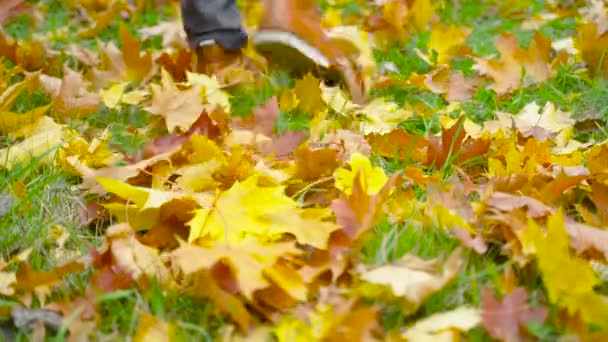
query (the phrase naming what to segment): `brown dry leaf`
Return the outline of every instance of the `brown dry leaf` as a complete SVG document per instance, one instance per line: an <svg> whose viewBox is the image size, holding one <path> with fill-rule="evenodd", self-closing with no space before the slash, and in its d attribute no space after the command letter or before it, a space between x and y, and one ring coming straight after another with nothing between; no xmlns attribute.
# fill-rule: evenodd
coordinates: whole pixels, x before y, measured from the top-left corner
<svg viewBox="0 0 608 342"><path fill-rule="evenodd" d="M297 162L297 166L295 176L304 180L312 180L331 175L335 169L339 166L338 161L338 156L339 150L335 148L329 147L318 148L302 145L296 150L295 157Z"/></svg>
<svg viewBox="0 0 608 342"><path fill-rule="evenodd" d="M159 257L158 252L151 248L142 244L136 239L135 232L128 223L121 223L108 228L106 234L108 241L110 250L117 266L125 270L136 282L145 279L156 279L163 285L169 280L169 273Z"/></svg>
<svg viewBox="0 0 608 342"><path fill-rule="evenodd" d="M152 54L148 52L142 54L141 49L141 42L137 40L130 32L126 25L121 25L120 30L120 37L122 44L123 61L126 69L126 78L138 84L146 80L155 71L152 56Z"/></svg>
<svg viewBox="0 0 608 342"><path fill-rule="evenodd" d="M388 286L392 291L393 295L404 298L406 302L406 310L413 313L429 296L438 291L448 284L459 273L463 262L462 255L462 248L457 248L447 259L443 267L443 272L439 271L438 260L423 260L414 255L408 254L394 264L382 266L372 269L366 271L361 274L361 279L370 283Z"/></svg>
<svg viewBox="0 0 608 342"><path fill-rule="evenodd" d="M429 141L426 165L435 167L438 170L442 169L447 162L458 164L463 163L473 158L479 157L487 152L489 147L489 141L484 138L475 139L471 138L465 139L467 136L464 126L465 115L463 115L448 129L442 126L441 140L434 136L429 136Z"/></svg>
<svg viewBox="0 0 608 342"><path fill-rule="evenodd" d="M141 42L131 35L130 30L124 25L120 25L120 35L122 44L122 50L120 50L111 42L100 48L103 70L94 69L92 72L95 79L95 84L100 87L106 87L113 83L122 82L133 82L137 85L144 83L156 72L156 64L154 64L152 54L149 52L141 53Z"/></svg>
<svg viewBox="0 0 608 342"><path fill-rule="evenodd" d="M543 307L533 308L527 303L528 295L526 289L522 287L518 287L508 294L500 301L495 298L486 288L482 289L482 308L483 326L490 334L494 338L505 341L520 341L525 339L520 329L533 321L543 324L548 314L548 309Z"/></svg>
<svg viewBox="0 0 608 342"><path fill-rule="evenodd" d="M40 82L44 90L52 96L51 110L63 119L72 118L76 118L80 119L98 111L101 103L101 96L87 90L87 84L80 73L72 70L64 66L64 77L60 79L45 75L40 75Z"/></svg>
<svg viewBox="0 0 608 342"><path fill-rule="evenodd" d="M3 56L18 65L25 70L33 72L45 68L48 63L46 50L42 42L35 40L31 40L22 42L9 39L2 29L0 32L0 56Z"/></svg>
<svg viewBox="0 0 608 342"><path fill-rule="evenodd" d="M182 131L188 131L191 127L203 113L204 107L201 95L203 88L201 85L191 85L188 89L182 90L176 85L167 71L163 69L162 72L160 85L154 84L150 84L150 89L152 96L151 103L145 108L150 112L165 118L167 129L172 133L179 129Z"/></svg>
<svg viewBox="0 0 608 342"><path fill-rule="evenodd" d="M535 218L543 217L553 213L554 209L533 198L525 196L514 195L502 192L493 192L491 196L484 202L491 207L500 211L506 212L510 212L516 209L526 207L529 216Z"/></svg>
<svg viewBox="0 0 608 342"><path fill-rule="evenodd" d="M580 54L580 57L585 63L590 72L595 75L605 76L608 75L608 63L603 62L608 51L608 31L601 34L598 33L598 28L592 23L583 23L577 30L578 34L575 38L575 45Z"/></svg>
<svg viewBox="0 0 608 342"><path fill-rule="evenodd" d="M33 292L37 296L41 303L45 303L45 299L50 293L52 287L62 282L63 278L69 274L83 271L88 265L79 260L74 260L58 266L47 272L41 272L35 271L29 263L25 263L21 264L16 274L17 281L14 287L17 294L25 294L26 296Z"/></svg>
<svg viewBox="0 0 608 342"><path fill-rule="evenodd" d="M31 10L31 4L27 3L22 0L4 0L0 2L0 25L4 25L5 22L18 16Z"/></svg>
<svg viewBox="0 0 608 342"><path fill-rule="evenodd" d="M566 230L570 238L570 246L575 249L577 253L581 254L585 252L592 252L594 251L602 254L604 259L608 261L608 230L603 229L576 222L572 220L571 222L567 222L566 226Z"/></svg>
<svg viewBox="0 0 608 342"><path fill-rule="evenodd" d="M548 79L550 75L551 49L550 41L537 31L531 44L528 49L521 48L515 36L508 33L502 33L497 39L495 44L501 55L501 60L479 58L475 58L476 64L474 67L481 75L486 75L492 78L494 82L492 89L499 95L503 95L509 92L530 84L530 82L522 82L522 67L525 71L526 75L533 78L532 83L542 82Z"/></svg>
<svg viewBox="0 0 608 342"><path fill-rule="evenodd" d="M343 228L344 232L351 240L355 240L375 225L381 217L382 213L381 209L384 202L389 193L396 182L397 176L393 174L376 194L370 196L362 181L364 175L360 171L356 173L352 187L352 193L349 195L344 195L340 198L332 201L331 207L336 217L336 222Z"/></svg>
<svg viewBox="0 0 608 342"><path fill-rule="evenodd" d="M143 40L145 40L155 36L162 36L162 44L163 48L182 49L187 49L188 45L183 27L183 24L181 20L169 21L161 22L154 26L150 27L146 27L140 30Z"/></svg>
<svg viewBox="0 0 608 342"><path fill-rule="evenodd" d="M425 161L427 157L428 140L421 136L410 134L401 129L395 129L388 133L384 134L371 134L366 137L368 142L371 146L373 152L381 156L392 158L398 158L404 160L410 159L417 162Z"/></svg>
<svg viewBox="0 0 608 342"><path fill-rule="evenodd" d="M128 8L127 2L123 0L118 0L116 1L111 1L110 6L104 10L100 12L95 11L92 15L90 19L91 23L90 23L89 27L81 29L76 36L83 39L91 39L95 38L113 22L115 22L120 15L122 11Z"/></svg>

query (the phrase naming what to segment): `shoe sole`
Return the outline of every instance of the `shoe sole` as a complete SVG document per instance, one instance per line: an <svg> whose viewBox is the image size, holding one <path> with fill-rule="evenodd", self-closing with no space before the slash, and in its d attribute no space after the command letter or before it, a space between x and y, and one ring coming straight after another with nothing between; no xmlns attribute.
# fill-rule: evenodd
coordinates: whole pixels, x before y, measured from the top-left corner
<svg viewBox="0 0 608 342"><path fill-rule="evenodd" d="M280 31L266 30L260 30L253 38L253 44L258 52L266 57L270 64L289 70L298 75L302 75L308 72L312 72L325 79L330 82L340 82L342 78L340 74L330 70L331 63L328 57L323 54L320 50L292 33Z"/></svg>

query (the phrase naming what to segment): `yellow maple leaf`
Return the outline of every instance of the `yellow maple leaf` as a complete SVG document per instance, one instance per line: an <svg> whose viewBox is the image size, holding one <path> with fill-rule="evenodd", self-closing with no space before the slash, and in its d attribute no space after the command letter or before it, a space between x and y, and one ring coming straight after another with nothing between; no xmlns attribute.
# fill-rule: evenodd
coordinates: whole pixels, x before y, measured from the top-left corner
<svg viewBox="0 0 608 342"><path fill-rule="evenodd" d="M217 106L224 110L225 112L230 113L230 106L229 97L227 93L220 89L221 88L219 82L215 76L209 76L197 73L186 72L188 83L194 87L201 87L202 89L201 95L204 102L210 105L209 111L211 112Z"/></svg>
<svg viewBox="0 0 608 342"><path fill-rule="evenodd" d="M361 172L361 180L363 187L368 195L373 195L380 191L388 179L388 176L386 175L381 167L374 167L366 156L358 152L354 152L351 156L349 163L351 169L339 168L334 171L335 187L347 194L351 195L355 178L358 172Z"/></svg>
<svg viewBox="0 0 608 342"><path fill-rule="evenodd" d="M562 209L560 208L556 213L550 216L547 222L547 231L545 235L535 221L529 220L528 229L522 236L524 250L535 250L538 265L551 302L559 304L567 309L572 314L578 314L587 324L596 323L608 328L608 301L594 291L594 287L599 283L599 279L588 261L572 255L569 250L570 242L565 227Z"/></svg>
<svg viewBox="0 0 608 342"><path fill-rule="evenodd" d="M169 73L163 68L161 74L161 85L150 84L150 88L152 95L152 103L145 109L154 114L164 116L167 128L171 132L178 128L184 131L188 130L194 122L198 119L205 108L201 97L202 85L196 84L185 90L181 90L177 87Z"/></svg>
<svg viewBox="0 0 608 342"><path fill-rule="evenodd" d="M537 31L533 40L528 49L521 48L515 36L505 33L501 34L497 39L495 45L501 56L501 60L476 58L476 65L472 68L478 71L483 75L487 75L495 81L492 88L497 94L502 95L519 88L522 84L522 69L525 69L527 76L531 76L534 82L542 82L548 79L550 75L550 62L551 48L550 41ZM528 85L527 81L524 85Z"/></svg>
<svg viewBox="0 0 608 342"><path fill-rule="evenodd" d="M63 125L58 124L49 117L45 116L29 127L25 127L30 131L26 139L18 143L9 146L0 150L0 166L9 170L19 164L25 164L36 158L41 158L41 162L45 163L54 160L56 149L60 147L67 136L67 132Z"/></svg>
<svg viewBox="0 0 608 342"><path fill-rule="evenodd" d="M18 130L24 126L36 124L43 116L48 110L50 106L46 105L47 106L38 107L27 112L22 114L18 113L8 112L0 112L0 133L4 134L11 133Z"/></svg>
<svg viewBox="0 0 608 342"><path fill-rule="evenodd" d="M375 98L364 107L357 111L358 114L362 114L364 118L360 125L361 129L361 133L365 135L375 133L388 133L397 127L399 123L413 116L413 112L402 108L400 106L393 102L388 101L383 98Z"/></svg>
<svg viewBox="0 0 608 342"><path fill-rule="evenodd" d="M133 341L138 342L143 342L152 341L156 342L167 341L171 341L171 337L173 337L175 327L174 324L161 320L154 316L146 312L141 312L140 321L136 332L133 337Z"/></svg>
<svg viewBox="0 0 608 342"><path fill-rule="evenodd" d="M434 7L430 0L415 0L410 10L411 15L412 23L415 29L422 31L426 29L428 24L430 20L434 14Z"/></svg>
<svg viewBox="0 0 608 342"><path fill-rule="evenodd" d="M414 255L409 254L404 256L401 260L394 264L384 265L365 271L361 274L361 278L369 283L388 287L394 296L402 297L407 301L407 311L415 311L428 297L448 284L458 273L463 263L462 254L462 249L460 247L453 251L446 261L442 271L440 273L437 260L423 260Z"/></svg>
<svg viewBox="0 0 608 342"><path fill-rule="evenodd" d="M323 107L323 101L321 95L320 80L309 73L302 78L295 81L295 92L297 97L300 101L298 107L302 112L314 117Z"/></svg>
<svg viewBox="0 0 608 342"><path fill-rule="evenodd" d="M249 299L253 298L253 293L257 290L265 288L271 284L264 274L280 257L290 253L295 255L298 251L292 243L263 244L252 238L246 238L237 243L226 244L222 243L215 243L209 249L193 245L184 245L169 253L173 265L177 267L187 276L212 267L216 263L221 260L226 260L233 270L241 291Z"/></svg>
<svg viewBox="0 0 608 342"><path fill-rule="evenodd" d="M220 194L216 200L214 208L210 211L206 208L196 211L195 216L189 223L191 230L189 241L193 241L199 237L208 238L214 240L223 240L227 243L236 243L250 236L255 237L263 241L273 241L279 239L286 233L293 234L299 243L306 244L322 249L326 248L329 234L338 228L334 223L322 221L316 212L312 216L309 211L300 209L294 200L286 196L282 186L274 186L262 187L258 185L258 176L254 175L242 182L237 182L228 190Z"/></svg>
<svg viewBox="0 0 608 342"><path fill-rule="evenodd" d="M437 63L441 64L448 63L452 57L456 55L458 51L464 44L470 31L469 29L465 29L454 25L435 25L432 29L427 47L428 51L436 51L437 55Z"/></svg>

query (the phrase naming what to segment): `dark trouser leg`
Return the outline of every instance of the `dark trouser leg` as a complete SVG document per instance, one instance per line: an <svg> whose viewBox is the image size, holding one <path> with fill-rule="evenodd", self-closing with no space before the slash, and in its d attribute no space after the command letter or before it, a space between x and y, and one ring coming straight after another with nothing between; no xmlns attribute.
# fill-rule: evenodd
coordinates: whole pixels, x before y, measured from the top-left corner
<svg viewBox="0 0 608 342"><path fill-rule="evenodd" d="M248 38L242 27L239 9L236 7L235 0L181 0L181 5L184 28L189 40L190 47L194 49L210 41L214 41L225 49L232 50L239 49L245 45Z"/></svg>

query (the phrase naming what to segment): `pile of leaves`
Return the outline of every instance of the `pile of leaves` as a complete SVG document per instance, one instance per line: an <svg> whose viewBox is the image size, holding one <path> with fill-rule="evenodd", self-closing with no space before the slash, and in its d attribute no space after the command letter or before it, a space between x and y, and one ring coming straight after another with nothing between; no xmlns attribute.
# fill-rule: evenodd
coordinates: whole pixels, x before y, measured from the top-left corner
<svg viewBox="0 0 608 342"><path fill-rule="evenodd" d="M232 66L214 75L199 74L182 30L178 1L75 0L31 2L0 0L0 90L0 165L3 177L0 211L2 241L11 241L0 253L0 313L3 333L40 338L101 339L130 335L137 340L180 340L192 337L289 341L430 340L555 340L561 335L587 341L608 338L607 258L608 251L608 147L603 108L586 103L586 94L607 91L608 5L601 1L432 1L428 0L336 1L324 3L324 26L333 40L360 64L372 96L368 105L357 105L339 86L328 85L311 73L295 78L273 69L249 46L243 51L258 67ZM75 210L77 219L61 223L48 219L50 210L29 201L28 192L47 191L35 185L47 172L60 172L77 204L49 209L66 218ZM249 0L240 4L247 31L254 32L262 11L260 2ZM43 223L15 233L10 226L33 211L43 214ZM171 309L172 300L188 300L188 309L205 308L204 318ZM33 244L19 239L32 229L42 242ZM138 304L109 306L131 296Z"/></svg>

